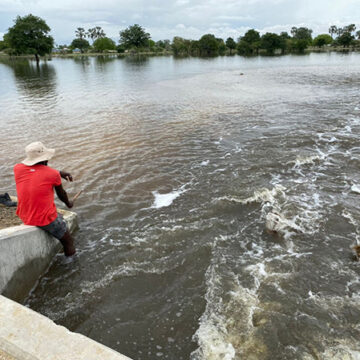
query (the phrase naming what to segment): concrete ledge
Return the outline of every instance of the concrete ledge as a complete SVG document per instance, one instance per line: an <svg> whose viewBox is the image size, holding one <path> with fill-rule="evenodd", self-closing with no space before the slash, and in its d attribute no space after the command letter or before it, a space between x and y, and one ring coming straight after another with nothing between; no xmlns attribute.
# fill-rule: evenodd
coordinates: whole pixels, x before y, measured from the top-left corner
<svg viewBox="0 0 360 360"><path fill-rule="evenodd" d="M45 272L55 255L62 247L59 241L37 227L22 225L1 229L0 232L0 293L9 298L20 302L27 296L41 275ZM76 213L64 210L58 209L63 215L71 232L75 230L77 226L77 217Z"/></svg>
<svg viewBox="0 0 360 360"><path fill-rule="evenodd" d="M82 335L71 332L64 327L57 325L47 318L0 295L0 348L6 353L18 360L102 360L130 360L129 358Z"/></svg>

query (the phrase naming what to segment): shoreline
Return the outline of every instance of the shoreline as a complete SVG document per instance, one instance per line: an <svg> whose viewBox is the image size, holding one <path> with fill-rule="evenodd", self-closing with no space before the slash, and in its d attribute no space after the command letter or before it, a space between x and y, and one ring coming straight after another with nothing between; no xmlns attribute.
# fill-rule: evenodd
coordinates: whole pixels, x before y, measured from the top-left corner
<svg viewBox="0 0 360 360"><path fill-rule="evenodd" d="M152 57L175 56L172 51L166 51L160 53L147 51L149 52L142 52L136 53L132 52L124 53L110 52L112 53L85 53L51 54L44 56L40 57L40 60L50 61L54 58L70 58L93 57L116 57L120 58L142 56ZM223 55L218 55L213 57L224 56L235 56L237 55L242 57L267 56L297 55L301 54L318 53L327 53L334 52L339 53L360 52L360 47L351 47L347 48L343 47L308 47L303 53L289 52L283 54L265 55L266 54L250 55L246 56L235 53L227 53ZM34 55L9 55L3 52L0 52L0 58L12 59L16 60L19 59L24 59L35 60ZM186 56L178 56L179 58L184 57L202 57L200 56L194 56L188 55Z"/></svg>
<svg viewBox="0 0 360 360"><path fill-rule="evenodd" d="M50 60L53 58L65 58L98 57L117 57L140 56L170 56L174 54L171 52L166 52L158 53L154 52L126 53L119 53L115 52L113 53L80 53L58 54L51 54L44 56L38 57L42 60ZM3 52L0 52L0 58L15 59L26 59L35 60L34 55L9 55Z"/></svg>

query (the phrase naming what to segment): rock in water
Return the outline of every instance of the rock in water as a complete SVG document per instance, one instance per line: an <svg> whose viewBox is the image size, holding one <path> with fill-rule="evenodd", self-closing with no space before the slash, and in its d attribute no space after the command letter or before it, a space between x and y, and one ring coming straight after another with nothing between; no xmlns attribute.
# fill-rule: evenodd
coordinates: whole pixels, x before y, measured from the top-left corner
<svg viewBox="0 0 360 360"><path fill-rule="evenodd" d="M275 212L271 212L267 214L266 219L266 225L265 223L266 228L269 232L276 233L278 233L283 227L284 220L282 216L279 214Z"/></svg>

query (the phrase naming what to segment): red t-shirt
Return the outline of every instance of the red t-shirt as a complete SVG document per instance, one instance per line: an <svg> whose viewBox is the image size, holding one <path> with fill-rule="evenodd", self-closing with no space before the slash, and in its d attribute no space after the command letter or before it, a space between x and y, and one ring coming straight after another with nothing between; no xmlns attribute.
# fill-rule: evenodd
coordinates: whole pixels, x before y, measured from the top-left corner
<svg viewBox="0 0 360 360"><path fill-rule="evenodd" d="M61 183L61 177L59 171L56 170L44 165L39 165L27 166L23 164L16 164L14 167L14 171L18 200L18 204L16 213L26 225L43 226L47 225L56 219L57 215L57 211L54 201L54 186L59 186Z"/></svg>

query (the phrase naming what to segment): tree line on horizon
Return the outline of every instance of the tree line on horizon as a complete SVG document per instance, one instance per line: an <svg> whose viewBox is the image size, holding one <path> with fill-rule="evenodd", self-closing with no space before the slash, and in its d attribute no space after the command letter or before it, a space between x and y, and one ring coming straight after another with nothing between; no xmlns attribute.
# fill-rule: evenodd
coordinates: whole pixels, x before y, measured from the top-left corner
<svg viewBox="0 0 360 360"><path fill-rule="evenodd" d="M346 47L355 46L360 46L360 30L356 31L356 24L351 24L345 27L329 26L329 34L321 34L313 38L311 29L304 27L292 27L290 32L272 33L268 32L262 35L255 29L251 29L235 40L229 36L225 41L212 34L205 34L198 40L185 39L176 35L172 40L162 40L155 42L142 26L135 24L119 32L119 44L109 38L100 26L93 27L86 30L79 26L75 31L75 37L70 45L61 45L56 47L59 52L72 52L75 48L82 53L87 52L113 52L122 53L126 52L135 53L147 52L158 53L171 52L177 56L213 56L229 54L250 55L266 54L271 55L278 53L284 54L291 52L301 53L310 46L321 47L326 45ZM30 14L23 17L19 16L14 20L15 24L9 28L0 44L0 51L4 51L10 55L35 55L36 61L39 62L39 57L51 53L54 49L54 40L50 34L50 28L42 18Z"/></svg>

